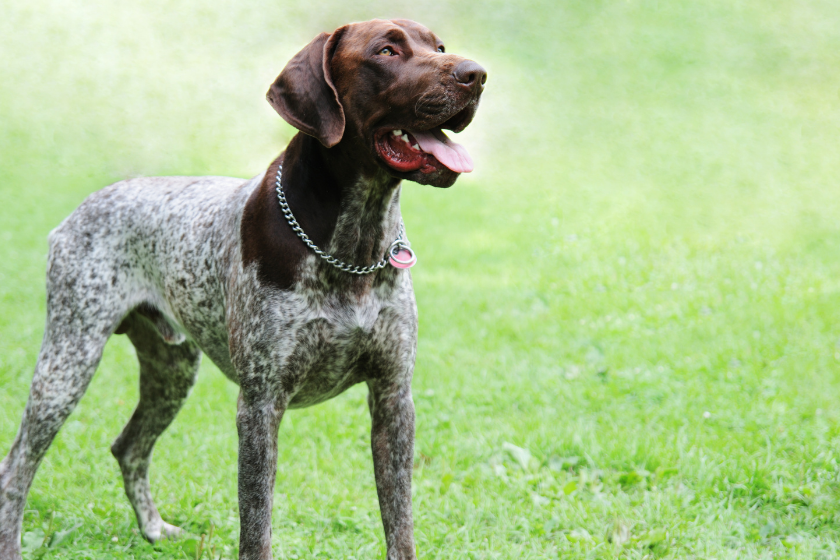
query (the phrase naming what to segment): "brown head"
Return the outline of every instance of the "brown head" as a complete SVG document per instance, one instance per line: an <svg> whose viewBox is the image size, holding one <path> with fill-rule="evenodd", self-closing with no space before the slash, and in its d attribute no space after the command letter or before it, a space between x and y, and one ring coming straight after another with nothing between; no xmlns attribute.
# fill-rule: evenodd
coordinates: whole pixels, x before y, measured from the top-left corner
<svg viewBox="0 0 840 560"><path fill-rule="evenodd" d="M424 26L408 20L373 20L344 26L331 33L319 35L289 62L268 91L267 100L283 118L302 132L317 139L327 148L337 147L365 168L380 168L395 178L444 187L452 185L460 173L472 171L472 161L464 148L448 139L441 130L461 131L472 121L486 80L486 71L475 62L446 52L443 42Z"/></svg>

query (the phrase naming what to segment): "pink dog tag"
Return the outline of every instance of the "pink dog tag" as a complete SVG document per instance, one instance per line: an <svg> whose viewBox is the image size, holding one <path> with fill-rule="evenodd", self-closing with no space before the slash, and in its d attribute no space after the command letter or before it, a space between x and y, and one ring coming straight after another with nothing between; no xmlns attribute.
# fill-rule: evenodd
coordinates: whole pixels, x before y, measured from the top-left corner
<svg viewBox="0 0 840 560"><path fill-rule="evenodd" d="M403 246L400 246L396 252L392 251L389 258L390 264L396 268L405 269L413 267L417 261L417 257L411 249Z"/></svg>

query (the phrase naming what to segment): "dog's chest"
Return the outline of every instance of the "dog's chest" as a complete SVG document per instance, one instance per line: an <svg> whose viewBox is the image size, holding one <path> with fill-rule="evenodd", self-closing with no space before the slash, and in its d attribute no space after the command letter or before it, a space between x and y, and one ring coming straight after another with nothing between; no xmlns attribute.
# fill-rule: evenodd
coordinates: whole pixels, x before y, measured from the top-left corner
<svg viewBox="0 0 840 560"><path fill-rule="evenodd" d="M410 355L413 363L413 336L416 321L413 310L397 301L383 301L373 295L352 303L331 301L300 310L290 332L280 333L290 343L278 371L280 387L293 394L289 407L302 407L312 405L335 396L354 384L373 378L399 375L405 368L405 361Z"/></svg>

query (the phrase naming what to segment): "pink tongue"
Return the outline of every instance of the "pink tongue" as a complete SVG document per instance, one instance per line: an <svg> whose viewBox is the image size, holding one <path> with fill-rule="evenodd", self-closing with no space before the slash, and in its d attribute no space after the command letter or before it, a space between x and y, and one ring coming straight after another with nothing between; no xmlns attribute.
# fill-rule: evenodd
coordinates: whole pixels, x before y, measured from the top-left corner
<svg viewBox="0 0 840 560"><path fill-rule="evenodd" d="M451 170L457 173L469 172L473 171L474 167L472 159L464 147L452 141L439 129L421 132L409 131L416 140L423 151L431 154L441 163Z"/></svg>

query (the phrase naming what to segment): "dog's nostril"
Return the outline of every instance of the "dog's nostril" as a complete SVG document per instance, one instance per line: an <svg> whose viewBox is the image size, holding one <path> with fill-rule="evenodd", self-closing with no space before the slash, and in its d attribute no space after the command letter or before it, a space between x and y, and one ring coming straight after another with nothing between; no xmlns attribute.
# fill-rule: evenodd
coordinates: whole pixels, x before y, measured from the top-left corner
<svg viewBox="0 0 840 560"><path fill-rule="evenodd" d="M477 83L482 85L486 82L487 74L483 67L474 61L466 60L458 64L455 68L453 72L456 81L464 85L471 86Z"/></svg>

